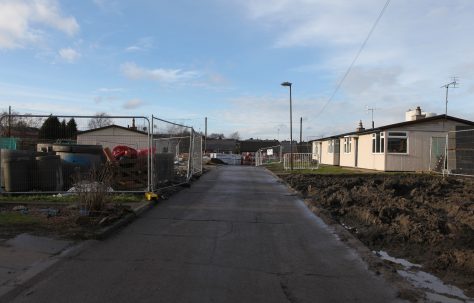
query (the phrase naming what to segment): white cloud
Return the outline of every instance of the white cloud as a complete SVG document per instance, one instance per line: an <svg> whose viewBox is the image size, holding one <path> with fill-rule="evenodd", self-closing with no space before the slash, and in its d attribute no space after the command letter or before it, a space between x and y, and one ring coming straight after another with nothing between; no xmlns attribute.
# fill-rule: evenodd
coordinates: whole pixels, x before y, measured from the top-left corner
<svg viewBox="0 0 474 303"><path fill-rule="evenodd" d="M112 102L118 100L119 98L115 96L97 96L93 98L96 103L108 102Z"/></svg>
<svg viewBox="0 0 474 303"><path fill-rule="evenodd" d="M193 70L169 69L158 68L156 69L148 69L140 67L133 62L129 62L121 65L121 71L126 77L134 80L138 80L143 79L156 81L164 83L179 83L183 84L200 76L198 72Z"/></svg>
<svg viewBox="0 0 474 303"><path fill-rule="evenodd" d="M403 121L405 110L420 105L424 111L444 113L444 91L439 87L450 81L450 76L459 76L462 83L461 87L450 92L450 101L448 110L452 115L467 119L474 119L472 103L474 82L474 40L465 38L471 36L474 17L474 2L465 0L441 1L422 0L418 1L399 0L392 1L339 92L321 116L317 116L319 110L312 109L325 103L317 103L312 107L308 107L308 117L314 128L324 133L337 133L340 127L345 131L353 130L356 120L363 119L366 125L370 124L369 117L363 110L366 105L379 107L375 114L376 125ZM274 47L304 49L310 55L296 59L297 65L290 71L317 77L319 91L324 91L326 96L321 101L327 100L353 59L377 17L385 1L371 0L350 1L344 0L263 0L243 1L233 0L234 5L243 9L245 16L256 26L261 26L272 38Z"/></svg>
<svg viewBox="0 0 474 303"><path fill-rule="evenodd" d="M65 17L62 13L56 0L3 0L0 4L0 48L7 49L19 48L27 45L37 43L45 37L44 28L51 28L71 36L75 35L79 30L79 25L74 17L69 16Z"/></svg>
<svg viewBox="0 0 474 303"><path fill-rule="evenodd" d="M144 103L142 100L138 99L132 99L123 104L123 108L126 109L135 109L145 104Z"/></svg>
<svg viewBox="0 0 474 303"><path fill-rule="evenodd" d="M99 7L102 11L107 12L115 13L117 14L121 14L121 11L119 7L119 3L117 1L111 0L93 0L94 4Z"/></svg>
<svg viewBox="0 0 474 303"><path fill-rule="evenodd" d="M282 97L268 96L247 96L223 101L229 106L224 110L220 109L209 113L210 119L209 123L222 132L227 133L238 131L243 138L276 139L285 140L290 138L289 115L289 104L287 96ZM322 105L325 100L314 98L299 99L293 103L293 139L299 138L299 118L303 117L304 122L303 133L304 137L315 134L308 132L312 124L307 123L308 118L315 115ZM343 131L347 124L329 127L331 131ZM330 130L326 129L319 129L320 135ZM347 123L356 125L355 120Z"/></svg>
<svg viewBox="0 0 474 303"><path fill-rule="evenodd" d="M81 54L77 51L71 48L64 48L59 50L59 55L61 59L67 62L72 63L76 62L81 56Z"/></svg>
<svg viewBox="0 0 474 303"><path fill-rule="evenodd" d="M358 43L362 40L376 16L378 12L379 1L369 0L350 1L344 0L256 0L252 1L235 1L239 6L243 7L248 17L270 28L274 28L279 32L274 45L280 47L305 46L314 46L324 43L344 44L349 43Z"/></svg>
<svg viewBox="0 0 474 303"><path fill-rule="evenodd" d="M146 51L152 48L153 48L154 40L152 37L142 37L134 44L130 46L125 49L126 52L133 52Z"/></svg>
<svg viewBox="0 0 474 303"><path fill-rule="evenodd" d="M142 50L143 49L137 46L133 45L134 46L130 46L125 49L126 52L137 52Z"/></svg>

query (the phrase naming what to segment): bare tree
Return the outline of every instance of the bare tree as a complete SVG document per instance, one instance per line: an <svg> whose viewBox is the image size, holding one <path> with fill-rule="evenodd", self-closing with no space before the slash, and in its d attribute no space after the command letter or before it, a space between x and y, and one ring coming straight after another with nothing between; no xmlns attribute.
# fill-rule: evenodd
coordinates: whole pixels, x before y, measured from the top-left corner
<svg viewBox="0 0 474 303"><path fill-rule="evenodd" d="M0 118L0 127L3 129L7 129L9 125L11 128L20 129L25 129L29 127L35 128L39 128L42 124L42 118L38 117L29 117L30 114L27 113L20 116L20 113L12 111L10 119L8 116L9 114L6 110L0 113L1 120Z"/></svg>
<svg viewBox="0 0 474 303"><path fill-rule="evenodd" d="M113 124L113 122L109 115L104 112L100 113L98 113L97 112L96 117L90 119L88 123L88 128L91 129L99 128L111 125Z"/></svg>
<svg viewBox="0 0 474 303"><path fill-rule="evenodd" d="M228 138L236 140L240 140L240 135L238 131L231 133L228 137Z"/></svg>

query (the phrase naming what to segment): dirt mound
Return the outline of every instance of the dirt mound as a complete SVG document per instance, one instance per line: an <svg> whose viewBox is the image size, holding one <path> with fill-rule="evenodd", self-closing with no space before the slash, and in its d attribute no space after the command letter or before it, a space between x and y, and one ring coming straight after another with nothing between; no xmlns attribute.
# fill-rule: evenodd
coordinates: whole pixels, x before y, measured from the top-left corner
<svg viewBox="0 0 474 303"><path fill-rule="evenodd" d="M445 280L466 289L469 295L474 295L474 211L474 179L444 178L439 176L411 174L368 174L364 175L292 175L280 176L290 185L308 197L310 203L328 214L347 228L373 250L384 250L397 257L401 257L422 265Z"/></svg>

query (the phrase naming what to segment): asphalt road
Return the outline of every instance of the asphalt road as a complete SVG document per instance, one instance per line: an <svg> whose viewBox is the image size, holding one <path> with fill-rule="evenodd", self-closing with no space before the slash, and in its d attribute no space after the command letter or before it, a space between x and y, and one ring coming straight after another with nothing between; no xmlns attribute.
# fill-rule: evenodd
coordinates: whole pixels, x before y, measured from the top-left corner
<svg viewBox="0 0 474 303"><path fill-rule="evenodd" d="M221 302L291 302L396 302L396 291L379 277L368 271L367 267L355 253L341 242L322 221L311 213L299 198L291 194L285 186L263 168L222 166L205 175L191 187L163 202L109 239L94 244L78 255L57 265L45 278L16 297L15 302Z"/></svg>

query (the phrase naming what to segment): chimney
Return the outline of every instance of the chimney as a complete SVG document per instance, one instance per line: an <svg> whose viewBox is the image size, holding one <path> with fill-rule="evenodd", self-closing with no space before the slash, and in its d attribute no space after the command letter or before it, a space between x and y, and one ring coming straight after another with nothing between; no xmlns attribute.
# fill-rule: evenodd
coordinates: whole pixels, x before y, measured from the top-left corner
<svg viewBox="0 0 474 303"><path fill-rule="evenodd" d="M135 124L135 118L132 118L132 127L130 127L130 129L135 130L137 130L137 128Z"/></svg>
<svg viewBox="0 0 474 303"><path fill-rule="evenodd" d="M365 128L364 128L361 120L360 120L357 128L356 129L357 132L360 132L365 130Z"/></svg>
<svg viewBox="0 0 474 303"><path fill-rule="evenodd" d="M419 105L415 110L415 113L414 120L419 120L425 118L425 117L424 113L423 115L420 107Z"/></svg>
<svg viewBox="0 0 474 303"><path fill-rule="evenodd" d="M422 119L426 117L426 113L422 112L420 107L419 105L416 109L412 110L410 109L406 112L405 117L405 121L411 121L418 120Z"/></svg>

